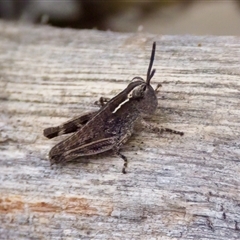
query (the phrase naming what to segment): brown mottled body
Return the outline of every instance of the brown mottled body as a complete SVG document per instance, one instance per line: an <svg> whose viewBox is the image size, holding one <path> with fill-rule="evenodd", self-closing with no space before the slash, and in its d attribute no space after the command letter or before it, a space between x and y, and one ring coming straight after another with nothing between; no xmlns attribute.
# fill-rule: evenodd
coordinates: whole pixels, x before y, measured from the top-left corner
<svg viewBox="0 0 240 240"><path fill-rule="evenodd" d="M155 52L156 44L153 43L152 53L146 79L146 82L140 77L135 77L123 91L106 103L106 99L101 97L100 102L101 106L100 110L87 114L71 120L57 127L44 129L44 135L49 138L68 133L75 132L75 133L53 147L49 153L49 156L51 164L71 161L79 157L93 155L112 150L125 161L122 172L126 173L125 169L127 165L127 158L119 152L120 147L129 139L133 131L133 127L139 119L143 122L142 115L145 114L154 114L158 104L156 94L157 88L155 91L149 83L155 72L155 69L152 70ZM155 126L145 123L146 127L156 132L162 133L161 132L165 131L181 135L184 133L164 128L160 129Z"/></svg>

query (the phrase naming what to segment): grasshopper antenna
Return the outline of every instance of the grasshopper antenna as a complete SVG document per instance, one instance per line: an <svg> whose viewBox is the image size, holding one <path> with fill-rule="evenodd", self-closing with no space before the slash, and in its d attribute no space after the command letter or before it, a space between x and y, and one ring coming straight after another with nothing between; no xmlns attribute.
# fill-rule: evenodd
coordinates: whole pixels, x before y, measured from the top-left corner
<svg viewBox="0 0 240 240"><path fill-rule="evenodd" d="M152 51L149 65L147 73L147 77L146 81L147 85L150 85L150 81L151 79L154 75L156 71L154 68L152 71L151 71L154 60L156 47L156 42L153 42Z"/></svg>

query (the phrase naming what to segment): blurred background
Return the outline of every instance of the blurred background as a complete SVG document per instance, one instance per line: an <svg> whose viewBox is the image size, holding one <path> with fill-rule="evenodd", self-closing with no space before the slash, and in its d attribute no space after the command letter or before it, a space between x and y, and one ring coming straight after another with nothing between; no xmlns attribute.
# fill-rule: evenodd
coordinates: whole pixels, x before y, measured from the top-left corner
<svg viewBox="0 0 240 240"><path fill-rule="evenodd" d="M156 0L154 1L142 0L56 0L0 0L0 18L8 20L52 25L58 27L66 27L82 29L91 29L108 30L120 32L133 32L140 31L161 34L183 34L206 35L240 35L240 0Z"/></svg>

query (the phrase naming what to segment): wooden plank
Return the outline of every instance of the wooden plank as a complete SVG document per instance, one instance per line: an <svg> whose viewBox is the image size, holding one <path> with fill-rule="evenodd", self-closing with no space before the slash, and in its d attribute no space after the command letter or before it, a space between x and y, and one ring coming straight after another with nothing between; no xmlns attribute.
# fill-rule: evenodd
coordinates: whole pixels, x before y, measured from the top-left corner
<svg viewBox="0 0 240 240"><path fill-rule="evenodd" d="M1 184L0 205L0 239L180 239L240 239L240 120L240 84L239 77L240 37L186 36L164 36L141 33L124 33L102 32L94 30L74 30L0 22L0 130L0 180ZM166 134L160 136L142 131L135 134L122 150L129 160L128 173L124 176L121 172L123 161L111 154L103 157L94 157L75 164L69 164L63 167L50 167L47 155L51 147L61 139L48 140L41 135L44 128L57 125L81 113L98 109L93 103L101 96L113 97L124 88L135 75L145 77L153 41L157 42L156 59L154 65L157 71L152 84L162 83L162 88L158 96L159 106L156 114L149 119L158 125L184 131L184 137Z"/></svg>

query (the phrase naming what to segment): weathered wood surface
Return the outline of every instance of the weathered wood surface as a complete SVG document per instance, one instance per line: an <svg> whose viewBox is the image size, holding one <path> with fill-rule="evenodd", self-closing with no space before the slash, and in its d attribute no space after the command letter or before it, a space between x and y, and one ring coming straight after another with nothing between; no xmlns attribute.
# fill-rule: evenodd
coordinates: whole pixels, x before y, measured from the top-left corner
<svg viewBox="0 0 240 240"><path fill-rule="evenodd" d="M0 22L0 118L0 184L0 239L218 239L240 239L240 49L240 37L231 37L158 36L141 33L124 34L107 32L61 29L42 26L29 26ZM128 174L121 174L122 160L111 154L104 157L93 157L86 161L59 167L50 167L47 155L51 147L61 139L48 140L41 135L44 128L56 125L76 115L98 109L93 103L101 96L112 97L124 88L135 75L145 76L153 40L157 42L156 60L153 66L158 70L153 80L153 85L159 83L163 85L159 94L159 108L151 120L157 124L186 132L183 137L165 134L161 136L145 132L137 132L121 151L129 158Z"/></svg>

